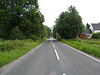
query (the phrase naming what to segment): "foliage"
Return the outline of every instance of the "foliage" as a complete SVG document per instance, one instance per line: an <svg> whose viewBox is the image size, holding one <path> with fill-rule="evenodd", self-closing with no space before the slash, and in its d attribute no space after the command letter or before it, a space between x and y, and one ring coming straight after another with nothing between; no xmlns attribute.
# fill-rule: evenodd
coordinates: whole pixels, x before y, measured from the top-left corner
<svg viewBox="0 0 100 75"><path fill-rule="evenodd" d="M90 29L90 26L87 22L86 27L86 29Z"/></svg>
<svg viewBox="0 0 100 75"><path fill-rule="evenodd" d="M49 38L51 34L51 30L48 26L44 25L44 36L47 38Z"/></svg>
<svg viewBox="0 0 100 75"><path fill-rule="evenodd" d="M43 25L42 23L44 22L44 18L40 11L39 10L38 1L36 0L0 0L0 37L6 39L23 39L23 37L25 38L29 38L33 36L34 35L40 38L44 37L43 36ZM20 37L18 36L19 34L20 36Z"/></svg>
<svg viewBox="0 0 100 75"><path fill-rule="evenodd" d="M35 35L31 35L33 36L29 37L35 41L40 40L38 39L42 39L41 38Z"/></svg>
<svg viewBox="0 0 100 75"><path fill-rule="evenodd" d="M15 28L11 30L10 39L14 39L12 40L17 39L23 39L24 37L23 38L23 33L18 29L20 28L16 26Z"/></svg>
<svg viewBox="0 0 100 75"><path fill-rule="evenodd" d="M76 38L79 33L82 32L82 31L84 27L83 22L82 24L82 19L75 7L71 6L68 8L68 11L62 12L59 17L60 18L56 19L56 24L54 28L54 30L57 30L53 32L57 32L57 35L56 33L57 37L59 36L61 38L67 39L72 38Z"/></svg>
<svg viewBox="0 0 100 75"><path fill-rule="evenodd" d="M100 32L96 32L98 33L93 33L92 38L99 39L100 39Z"/></svg>
<svg viewBox="0 0 100 75"><path fill-rule="evenodd" d="M18 40L14 40L14 41L9 40L7 41L0 41L0 51L8 51L16 48L17 47L24 46L24 42Z"/></svg>
<svg viewBox="0 0 100 75"><path fill-rule="evenodd" d="M13 40L15 41L8 40L0 41L0 67L1 67L6 64L18 58L23 55L24 55L29 51L31 50L42 42L43 42L43 40L35 41L31 39L26 39L28 40ZM2 46L2 50L1 48Z"/></svg>
<svg viewBox="0 0 100 75"><path fill-rule="evenodd" d="M56 38L57 38L57 30L55 25L53 28L53 37Z"/></svg>

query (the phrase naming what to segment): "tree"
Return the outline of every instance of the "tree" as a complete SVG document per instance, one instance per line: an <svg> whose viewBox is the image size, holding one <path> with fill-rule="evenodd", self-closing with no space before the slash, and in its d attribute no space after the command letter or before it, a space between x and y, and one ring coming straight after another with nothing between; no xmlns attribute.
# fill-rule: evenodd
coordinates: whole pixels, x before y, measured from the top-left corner
<svg viewBox="0 0 100 75"><path fill-rule="evenodd" d="M51 30L48 26L44 25L44 36L47 38L49 38L51 34Z"/></svg>
<svg viewBox="0 0 100 75"><path fill-rule="evenodd" d="M57 38L57 30L55 25L53 28L53 37L56 38Z"/></svg>
<svg viewBox="0 0 100 75"><path fill-rule="evenodd" d="M11 31L13 35L17 33L15 33L16 31L16 26L19 32L20 30L23 35L23 37L28 38L32 38L33 36L33 35L38 37L43 38L43 27L44 17L40 11L39 12L38 0L0 0L0 37L4 38L5 39L12 39L10 35L11 33ZM14 33L13 33L12 31L14 31ZM15 32L14 30L15 29Z"/></svg>
<svg viewBox="0 0 100 75"><path fill-rule="evenodd" d="M87 22L86 27L86 29L90 29L90 26Z"/></svg>
<svg viewBox="0 0 100 75"><path fill-rule="evenodd" d="M23 38L23 33L18 29L20 28L16 26L15 28L11 30L10 34L10 38L14 40L17 39L23 39L24 37Z"/></svg>
<svg viewBox="0 0 100 75"><path fill-rule="evenodd" d="M82 24L82 19L78 12L74 6L70 6L68 9L68 11L62 12L59 17L56 21L56 25L55 26L58 36L60 36L60 37L65 39L76 38L79 33L82 32L82 31L84 27L83 22Z"/></svg>

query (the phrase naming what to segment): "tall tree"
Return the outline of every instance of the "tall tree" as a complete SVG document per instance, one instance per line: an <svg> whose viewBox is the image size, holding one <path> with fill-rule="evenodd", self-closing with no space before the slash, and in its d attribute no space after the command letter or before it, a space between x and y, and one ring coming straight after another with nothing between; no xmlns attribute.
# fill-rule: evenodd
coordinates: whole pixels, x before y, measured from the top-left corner
<svg viewBox="0 0 100 75"><path fill-rule="evenodd" d="M13 33L13 31L16 32L20 32L23 36L23 37L27 38L31 38L33 35L38 37L42 37L40 38L44 37L42 36L43 32L43 25L42 23L44 22L44 18L40 11L39 12L38 0L0 0L0 37L7 39L11 39L11 35L12 37L16 35L13 35L17 33ZM16 29L15 31L13 30Z"/></svg>
<svg viewBox="0 0 100 75"><path fill-rule="evenodd" d="M57 30L55 25L53 28L53 33L52 34L54 38L57 38Z"/></svg>
<svg viewBox="0 0 100 75"><path fill-rule="evenodd" d="M87 22L86 27L86 29L90 29L90 26Z"/></svg>
<svg viewBox="0 0 100 75"><path fill-rule="evenodd" d="M82 19L78 12L74 6L70 6L68 9L68 11L62 12L59 17L56 21L56 25L55 26L57 27L55 27L57 31L57 32L60 37L65 39L76 38L79 33L81 32L84 27L83 22L82 24Z"/></svg>
<svg viewBox="0 0 100 75"><path fill-rule="evenodd" d="M49 38L51 35L51 30L48 26L44 25L44 34L45 38Z"/></svg>

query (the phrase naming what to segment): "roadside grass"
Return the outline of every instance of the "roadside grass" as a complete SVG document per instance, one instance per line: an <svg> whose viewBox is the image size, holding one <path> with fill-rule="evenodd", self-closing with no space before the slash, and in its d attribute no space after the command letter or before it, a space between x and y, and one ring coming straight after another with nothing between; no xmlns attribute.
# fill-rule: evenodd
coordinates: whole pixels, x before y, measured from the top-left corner
<svg viewBox="0 0 100 75"><path fill-rule="evenodd" d="M10 62L25 54L29 51L31 50L45 40L35 41L34 41L30 39L27 40L13 40L15 41L8 40L0 41L0 67L1 67Z"/></svg>
<svg viewBox="0 0 100 75"><path fill-rule="evenodd" d="M98 39L82 39L84 40L78 39L72 39L68 40L62 40L60 41L71 46L78 49L79 50L80 50L89 54L98 58L100 58L100 40Z"/></svg>

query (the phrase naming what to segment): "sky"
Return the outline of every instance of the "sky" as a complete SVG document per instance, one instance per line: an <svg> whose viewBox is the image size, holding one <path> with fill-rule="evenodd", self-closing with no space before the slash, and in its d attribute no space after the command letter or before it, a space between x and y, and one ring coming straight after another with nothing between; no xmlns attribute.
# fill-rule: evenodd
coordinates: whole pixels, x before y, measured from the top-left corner
<svg viewBox="0 0 100 75"><path fill-rule="evenodd" d="M99 23L100 21L100 0L38 0L39 6L40 11L41 11L44 16L45 20L44 25L46 25L50 27L53 27L51 26L55 25L55 20L57 19L61 12L66 11L67 11L68 7L72 5L76 7L77 10L82 18L82 20L84 24L89 23L89 24L94 23Z"/></svg>

